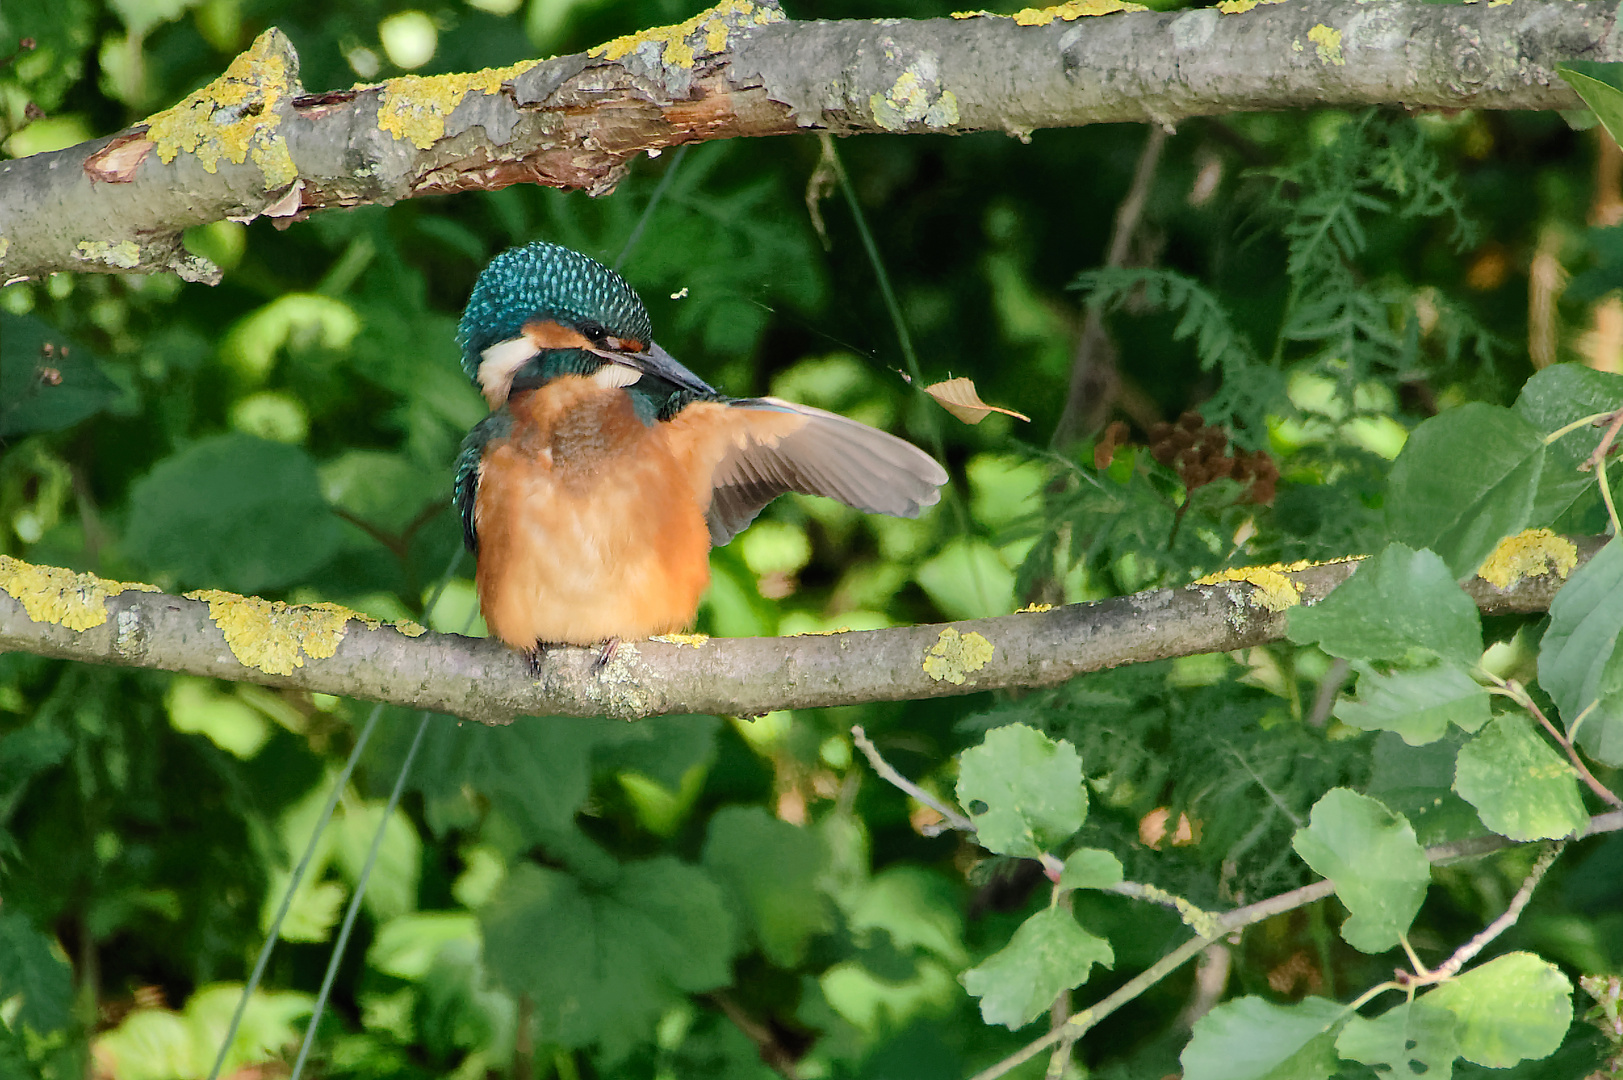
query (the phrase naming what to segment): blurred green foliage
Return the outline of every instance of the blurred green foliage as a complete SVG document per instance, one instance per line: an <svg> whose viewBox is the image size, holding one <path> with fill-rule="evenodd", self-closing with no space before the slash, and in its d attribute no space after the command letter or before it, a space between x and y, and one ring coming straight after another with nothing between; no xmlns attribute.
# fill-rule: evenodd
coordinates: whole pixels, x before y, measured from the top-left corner
<svg viewBox="0 0 1623 1080"><path fill-rule="evenodd" d="M1562 365L1526 391L1528 336L1553 338L1562 360L1602 354L1582 332L1619 278L1616 229L1587 232L1596 142L1553 115L1316 113L1190 119L1167 144L1127 266L1099 265L1145 134L1129 125L1006 136L863 138L838 144L929 379L971 375L985 399L1031 415L962 427L906 383L896 336L844 202L823 198L814 136L701 145L639 164L609 198L525 187L328 214L285 228L223 222L191 231L187 244L227 269L216 289L159 278L64 276L0 288L0 553L176 588L225 587L462 629L474 615L468 563L424 612L461 540L447 497L457 444L485 407L458 369L454 320L481 266L504 247L542 237L615 262L645 296L662 344L728 393L778 393L905 433L943 457L954 478L943 503L918 521L864 517L832 503L785 498L714 560L699 628L720 635L784 634L986 615L1185 582L1228 565L1378 552L1395 539L1437 550L1416 581L1394 580L1292 629L1297 643L1101 673L1053 690L738 718L674 717L640 723L528 719L501 730L433 718L399 811L383 814L416 722L392 708L339 804L227 1066L289 1057L375 829L386 830L366 905L315 1046L326 1077L763 1077L788 1060L802 1077L945 1077L983 1067L1033 1037L1050 991L1093 975L1083 994L1105 995L1187 935L1172 911L1081 888L1061 914L1030 857L1075 835L1127 874L1217 910L1307 882L1291 841L1332 788L1376 795L1427 844L1484 831L1474 806L1524 796L1477 751L1465 801L1452 791L1456 753L1486 716L1455 677L1476 662L1477 623L1420 628L1383 653L1365 622L1470 569L1502 531L1532 523L1598 533L1607 521L1578 437L1535 451L1530 440L1617 400L1613 377ZM239 987L367 709L350 701L6 655L0 668L0 1075L22 1077L205 1077ZM115 131L210 79L265 26L288 32L315 91L396 74L466 70L571 50L694 13L674 0L435 0L408 10L397 0L6 0L0 8L0 140L13 157ZM1366 1021L1335 1043L1282 1004L1315 992L1350 999L1402 959L1339 941L1340 907L1332 900L1257 927L1232 948L1234 1002L1195 1026L1197 1044L1406 1066L1389 1030L1428 1032L1414 1060L1446 1062L1474 1036L1420 1013ZM1623 842L1612 836L1572 848L1498 949L1534 949L1571 974L1623 966ZM1085 302L1109 313L1132 440L1109 461L1045 448L1064 404ZM1160 1077L1177 1070L1194 984L1183 971L1089 1034L1078 1054L1101 1077ZM1517 851L1437 871L1408 941L1434 963L1496 915L1532 859ZM1280 473L1271 500L1231 477L1197 485L1147 449L1152 426L1193 408L1240 453L1265 452ZM847 734L862 723L891 763L937 795L995 802L1008 838L931 836L929 811L873 777ZM1045 770L1071 769L1031 805L997 732L1020 722ZM839 1L791 17L928 17L951 10L931 0ZM1585 1072L1601 1047L1581 1024L1525 1042ZM1489 645L1529 662L1542 622L1502 616L1480 625ZM1587 272L1564 300L1528 277L1539 256ZM1422 724L1377 694L1383 685L1443 701ZM1358 664L1359 703L1315 704L1346 676L1336 657ZM1445 513L1436 504L1475 477L1481 490ZM669 186L633 247L633 230L665 178ZM1517 970L1550 994L1550 966ZM1400 458L1409 430L1440 415Z"/></svg>

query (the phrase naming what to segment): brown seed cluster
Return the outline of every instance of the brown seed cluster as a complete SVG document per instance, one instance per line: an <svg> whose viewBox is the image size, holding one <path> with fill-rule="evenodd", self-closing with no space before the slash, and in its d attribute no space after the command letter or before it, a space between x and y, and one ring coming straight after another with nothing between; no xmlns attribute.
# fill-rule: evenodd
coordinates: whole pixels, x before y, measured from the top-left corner
<svg viewBox="0 0 1623 1080"><path fill-rule="evenodd" d="M1243 499L1260 504L1271 503L1275 495L1279 474L1277 465L1264 450L1247 453L1229 453L1229 435L1220 427L1208 426L1197 412L1187 411L1174 423L1158 422L1149 429L1149 449L1156 461L1175 469L1187 489L1192 490L1222 478L1228 478L1247 486Z"/></svg>

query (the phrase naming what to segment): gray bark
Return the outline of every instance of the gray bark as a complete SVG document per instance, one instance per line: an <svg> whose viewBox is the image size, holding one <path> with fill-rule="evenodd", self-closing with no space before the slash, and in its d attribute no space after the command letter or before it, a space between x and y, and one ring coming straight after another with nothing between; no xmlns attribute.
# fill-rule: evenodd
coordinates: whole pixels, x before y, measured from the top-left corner
<svg viewBox="0 0 1623 1080"><path fill-rule="evenodd" d="M1244 648L1284 639L1287 613L1260 607L1251 584L1225 584L1150 591L1120 598L979 620L790 638L706 639L695 645L652 641L623 643L612 660L599 670L597 649L559 648L547 653L536 676L521 657L494 640L434 634L410 637L388 626L373 629L353 620L330 658L307 657L285 675L250 667L235 656L203 601L158 593L126 592L105 600L107 621L82 631L28 617L20 600L0 588L0 648L95 663L166 670L372 700L504 724L517 715L613 716L625 719L676 713L759 715L775 710L960 695L992 689L1053 686L1079 674L1131 663ZM1483 612L1492 614L1546 610L1560 581L1549 575L1522 580L1503 591L1478 578L1464 586ZM1312 566L1286 575L1300 587L1302 602L1315 603L1355 571L1356 560ZM1581 566L1605 540L1597 537L1578 540Z"/></svg>
<svg viewBox="0 0 1623 1080"><path fill-rule="evenodd" d="M318 210L529 182L601 193L611 190L636 155L688 142L822 130L843 134L1004 132L1024 138L1037 129L1116 121L1176 122L1186 117L1250 110L1397 105L1412 108L1571 109L1582 103L1554 72L1558 60L1623 60L1615 4L1537 0L1458 6L1399 0L1299 0L1228 14L1208 9L1172 13L1132 12L1023 26L1010 18L787 22L768 4L729 3L698 16L688 33L649 31L621 47L541 61L519 72L410 78L359 90L307 95L297 80L297 57L288 38L273 30L191 103L109 138L0 165L0 282L57 271L176 272L189 280L216 281L218 270L181 248L181 230L227 217L302 217Z"/></svg>

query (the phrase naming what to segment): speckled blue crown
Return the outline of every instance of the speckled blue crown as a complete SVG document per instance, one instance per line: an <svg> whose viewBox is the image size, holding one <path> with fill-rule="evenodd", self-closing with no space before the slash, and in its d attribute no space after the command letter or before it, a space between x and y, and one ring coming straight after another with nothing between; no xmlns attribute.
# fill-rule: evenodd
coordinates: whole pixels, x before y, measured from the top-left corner
<svg viewBox="0 0 1623 1080"><path fill-rule="evenodd" d="M536 242L500 253L481 273L464 311L457 334L462 346L462 365L470 378L476 378L482 352L493 344L517 336L527 322L538 318L574 322L592 319L604 326L613 336L649 343L652 337L650 319L637 293L619 274L591 258L550 242Z"/></svg>

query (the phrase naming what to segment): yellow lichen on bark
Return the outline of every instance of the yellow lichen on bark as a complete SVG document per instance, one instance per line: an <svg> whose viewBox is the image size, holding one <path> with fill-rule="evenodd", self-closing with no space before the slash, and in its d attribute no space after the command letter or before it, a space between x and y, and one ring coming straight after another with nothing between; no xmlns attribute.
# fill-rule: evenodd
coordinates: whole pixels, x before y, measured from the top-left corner
<svg viewBox="0 0 1623 1080"><path fill-rule="evenodd" d="M251 155L263 173L267 190L285 187L297 178L298 172L284 139L277 131L281 118L277 107L282 98L294 92L286 55L279 45L286 40L275 29L261 34L248 50L236 57L221 76L174 106L147 119L147 134L162 161L168 165L182 152L194 154L207 172L216 173L221 159L240 165Z"/></svg>
<svg viewBox="0 0 1623 1080"><path fill-rule="evenodd" d="M961 634L956 628L946 627L924 657L923 672L933 679L962 686L968 674L981 669L992 659L996 648L985 637L976 632Z"/></svg>
<svg viewBox="0 0 1623 1080"><path fill-rule="evenodd" d="M1524 578L1553 573L1563 581L1577 564L1577 549L1570 541L1546 528L1527 530L1501 540L1479 569L1477 575L1500 589L1507 589Z"/></svg>
<svg viewBox="0 0 1623 1080"><path fill-rule="evenodd" d="M1341 31L1320 23L1309 30L1308 39L1314 43L1317 54L1322 63L1335 66L1345 66L1341 45L1342 35Z"/></svg>
<svg viewBox="0 0 1623 1080"><path fill-rule="evenodd" d="M708 55L725 50L731 30L748 25L764 25L785 19L781 11L758 5L749 0L725 0L681 23L649 29L614 39L590 50L588 56L617 61L650 43L658 45L661 63L691 69L698 56L688 38L703 32L703 47Z"/></svg>
<svg viewBox="0 0 1623 1080"><path fill-rule="evenodd" d="M1279 4L1287 2L1287 0L1222 0L1217 5L1217 10L1224 14L1241 14L1263 5Z"/></svg>
<svg viewBox="0 0 1623 1080"><path fill-rule="evenodd" d="M526 60L505 67L484 69L476 72L426 76L404 76L384 82L378 109L378 127L396 138L409 141L419 149L427 149L444 136L446 120L471 90L494 96L504 84L537 64L540 60Z"/></svg>
<svg viewBox="0 0 1623 1080"><path fill-rule="evenodd" d="M658 641L680 647L686 646L697 649L710 640L709 635L697 633L672 633L653 636L651 640Z"/></svg>
<svg viewBox="0 0 1623 1080"><path fill-rule="evenodd" d="M287 675L304 664L305 658L324 659L333 656L347 631L347 622L354 620L374 630L384 625L383 621L333 603L294 605L216 590L200 590L185 594L187 598L207 602L211 620L220 628L233 655L246 666L271 674ZM405 619L389 625L410 638L426 634L426 627Z"/></svg>
<svg viewBox="0 0 1623 1080"><path fill-rule="evenodd" d="M19 602L30 619L38 623L53 623L77 632L103 625L109 619L105 601L126 591L159 592L156 587L148 584L113 581L88 573L77 573L64 568L34 565L5 555L0 555L0 589Z"/></svg>
<svg viewBox="0 0 1623 1080"><path fill-rule="evenodd" d="M1303 569L1311 565L1306 560L1288 565L1278 564L1269 566L1226 569L1198 579L1191 584L1198 586L1209 586L1232 582L1246 583L1255 587L1250 599L1255 605L1271 612L1280 612L1300 603L1303 589L1286 574Z"/></svg>

